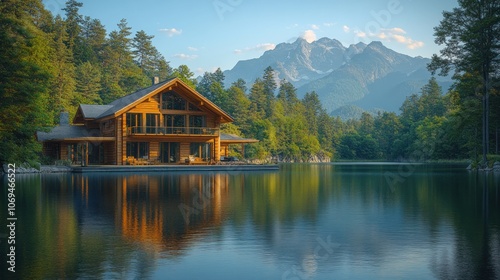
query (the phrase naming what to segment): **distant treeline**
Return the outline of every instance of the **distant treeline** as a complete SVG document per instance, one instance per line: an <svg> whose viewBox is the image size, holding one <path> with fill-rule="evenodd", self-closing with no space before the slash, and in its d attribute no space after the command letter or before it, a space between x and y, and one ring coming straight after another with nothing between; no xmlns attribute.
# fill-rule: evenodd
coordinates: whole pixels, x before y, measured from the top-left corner
<svg viewBox="0 0 500 280"><path fill-rule="evenodd" d="M478 74L465 74L456 77L456 84L450 92L443 94L433 78L418 94L411 95L403 104L399 115L394 113L363 114L361 119L345 121L330 116L320 102L317 94L312 91L299 100L293 85L286 81L276 82L273 69L268 67L260 78L248 86L242 79L230 85L224 85L224 75L220 69L212 73L205 73L198 83L193 73L185 64L173 69L152 43L152 36L140 30L133 35L125 19L119 21L117 30L108 32L99 20L79 15L79 8L83 5L75 0L68 0L64 9L65 17L54 16L44 8L41 0L5 0L0 3L0 134L0 163L40 161L40 147L34 136L37 130L56 125L60 111L68 111L72 116L80 104L105 104L150 85L153 76L163 80L177 76L234 117L235 123L223 127L224 131L261 141L246 148L246 157L264 159L275 158L288 161L309 161L313 159L368 159L400 160L451 159L478 158L481 153L481 128L482 118L481 95L476 93ZM499 86L490 88L489 114L490 140L489 150L498 154L498 132L500 128L500 109Z"/></svg>

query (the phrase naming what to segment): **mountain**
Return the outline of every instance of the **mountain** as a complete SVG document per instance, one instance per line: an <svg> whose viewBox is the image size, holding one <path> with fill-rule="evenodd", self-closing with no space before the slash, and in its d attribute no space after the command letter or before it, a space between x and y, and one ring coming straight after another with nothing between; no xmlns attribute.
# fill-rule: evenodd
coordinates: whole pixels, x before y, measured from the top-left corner
<svg viewBox="0 0 500 280"><path fill-rule="evenodd" d="M302 97L307 92L316 91L325 109L333 115L337 115L352 112L354 107L357 114L345 114L340 117L351 117L359 114L360 110L375 112L380 110L398 112L400 107L407 96L420 92L420 88L427 83L431 76L426 67L430 60L422 57L412 57L394 51L384 46L381 42L375 41L369 44L359 43L346 48L336 39L322 38L309 44L305 39L299 39L293 43L284 43L277 45L275 49L267 51L259 58L238 62L233 69L224 72L227 85L242 77L250 86L256 78L261 77L265 68L270 66L274 69L278 80L285 79L291 82L298 90L298 96ZM439 84L443 87L443 91L447 90L451 84L451 77L437 77Z"/></svg>
<svg viewBox="0 0 500 280"><path fill-rule="evenodd" d="M233 69L224 72L226 84L230 84L240 78L244 79L248 84L252 84L256 78L261 77L264 69L270 66L274 69L279 79L285 79L293 84L297 87L327 75L349 61L353 55L360 53L367 46L362 43L345 48L340 42L334 39L322 38L309 44L306 40L299 38L293 43L283 43L279 44L272 50L266 51L261 57L253 59L238 62Z"/></svg>

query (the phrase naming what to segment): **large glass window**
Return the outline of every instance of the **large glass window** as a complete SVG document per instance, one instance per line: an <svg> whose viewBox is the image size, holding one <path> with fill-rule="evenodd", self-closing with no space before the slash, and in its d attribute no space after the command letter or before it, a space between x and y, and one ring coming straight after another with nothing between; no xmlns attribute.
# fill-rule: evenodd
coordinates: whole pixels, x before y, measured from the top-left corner
<svg viewBox="0 0 500 280"><path fill-rule="evenodd" d="M186 125L186 116L184 115L164 115L164 125L167 129L167 133L170 134L175 134L184 133L184 132Z"/></svg>
<svg viewBox="0 0 500 280"><path fill-rule="evenodd" d="M146 132L151 134L155 134L158 133L158 125L160 121L159 119L160 115L158 114L146 114Z"/></svg>
<svg viewBox="0 0 500 280"><path fill-rule="evenodd" d="M189 111L201 111L198 107L191 103L189 103Z"/></svg>
<svg viewBox="0 0 500 280"><path fill-rule="evenodd" d="M186 100L176 93L172 91L168 91L170 92L163 93L162 96L162 109L173 110L186 110L187 104Z"/></svg>
<svg viewBox="0 0 500 280"><path fill-rule="evenodd" d="M190 155L200 158L205 161L210 161L211 157L212 144L210 143L191 143L190 146Z"/></svg>
<svg viewBox="0 0 500 280"><path fill-rule="evenodd" d="M127 142L126 148L127 152L127 157L133 156L135 159L142 158L147 159L149 154L149 143L147 142Z"/></svg>
<svg viewBox="0 0 500 280"><path fill-rule="evenodd" d="M202 134L203 132L201 128L205 127L206 125L205 120L205 116L199 115L191 115L190 117L189 115L190 133L193 134Z"/></svg>
<svg viewBox="0 0 500 280"><path fill-rule="evenodd" d="M161 143L160 144L160 159L162 163L176 163L179 161L180 155L180 143L172 142L163 142Z"/></svg>
<svg viewBox="0 0 500 280"><path fill-rule="evenodd" d="M136 113L127 113L126 116L126 120L127 128L129 128L132 134L133 133L144 133L142 126L142 114Z"/></svg>

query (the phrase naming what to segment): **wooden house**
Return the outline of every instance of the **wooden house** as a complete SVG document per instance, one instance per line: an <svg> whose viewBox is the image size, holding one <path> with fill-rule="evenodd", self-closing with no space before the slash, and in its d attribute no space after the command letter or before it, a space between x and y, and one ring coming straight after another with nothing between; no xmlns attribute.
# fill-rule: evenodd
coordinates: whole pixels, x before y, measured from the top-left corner
<svg viewBox="0 0 500 280"><path fill-rule="evenodd" d="M209 100L177 78L174 78L154 85L118 99L107 105L80 105L71 125L68 120L62 121L60 125L47 132L37 132L38 141L43 142L43 151L45 155L57 160L69 160L74 164L79 163L83 165L92 164L119 165L134 164L171 164L190 163L188 164L219 162L221 155L227 154L227 145L257 142L253 139L246 139L220 134L220 124L232 122L233 118Z"/></svg>

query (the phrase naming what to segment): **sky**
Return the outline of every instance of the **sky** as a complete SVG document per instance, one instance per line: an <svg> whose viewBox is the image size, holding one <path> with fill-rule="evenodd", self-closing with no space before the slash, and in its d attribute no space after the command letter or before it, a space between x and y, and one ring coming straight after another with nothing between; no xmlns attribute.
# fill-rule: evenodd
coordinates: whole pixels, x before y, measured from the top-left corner
<svg viewBox="0 0 500 280"><path fill-rule="evenodd" d="M153 43L173 68L186 64L198 76L207 71L212 72L219 68L226 70L233 68L238 61L260 57L267 50L271 50L279 43L290 43L301 37L310 42L325 37L336 39L346 46L360 42L380 41L386 46L398 52L413 56L430 57L442 48L434 43L433 29L442 20L442 11L450 11L458 5L456 0L360 0L342 1L334 0L284 1L262 0L186 0L182 1L154 0L133 1L129 0L80 0L83 4L79 14L100 20L108 32L115 30L121 19L126 19L134 34L142 29L148 34L154 36ZM45 7L54 13L62 13L66 0L43 0Z"/></svg>

